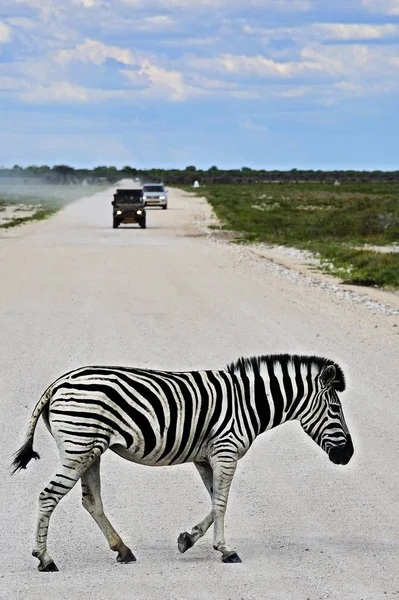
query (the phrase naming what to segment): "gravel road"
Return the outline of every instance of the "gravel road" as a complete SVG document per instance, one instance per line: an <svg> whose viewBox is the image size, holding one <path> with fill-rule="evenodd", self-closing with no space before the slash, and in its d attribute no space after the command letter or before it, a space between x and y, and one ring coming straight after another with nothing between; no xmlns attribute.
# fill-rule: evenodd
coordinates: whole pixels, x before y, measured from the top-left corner
<svg viewBox="0 0 399 600"><path fill-rule="evenodd" d="M0 599L5 600L57 599L102 600L208 599L223 600L372 600L399 599L399 497L398 493L399 425L398 384L399 346L399 296L347 288L294 265L269 261L254 252L211 237L205 229L211 213L204 200L170 189L169 210L148 210L147 230L125 226L113 231L111 221L112 190L73 203L49 221L27 225L0 234L1 399L0 440L0 508L3 554L0 570ZM208 512L208 497L193 465L153 469L134 465L108 452L102 462L103 496L107 513L139 560L134 564L119 566L97 527L80 505L80 485L76 486L57 508L50 526L49 550L61 571L57 573L37 573L37 560L31 556L38 494L52 476L57 455L53 440L40 421L34 444L42 459L12 478L8 472L12 456L23 440L31 410L45 387L61 373L85 364L100 363L175 369L220 368L240 356L278 352L322 354L336 360L347 374L348 386L341 398L356 450L350 465L337 468L294 422L261 436L238 466L227 513L227 537L243 559L243 564L224 565L213 548L210 532L183 556L177 552L177 535L188 529Z"/></svg>

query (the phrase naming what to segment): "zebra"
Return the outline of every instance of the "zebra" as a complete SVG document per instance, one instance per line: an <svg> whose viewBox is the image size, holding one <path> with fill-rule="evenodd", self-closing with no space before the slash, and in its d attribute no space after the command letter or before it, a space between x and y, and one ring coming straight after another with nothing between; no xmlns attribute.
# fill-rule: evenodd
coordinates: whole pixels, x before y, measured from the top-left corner
<svg viewBox="0 0 399 600"><path fill-rule="evenodd" d="M185 531L178 536L178 551L183 553L193 546L214 523L213 548L220 552L223 563L241 563L240 555L225 541L224 522L230 487L238 462L247 452L259 434L290 420L299 420L302 427L335 464L347 465L353 455L354 449L338 395L346 388L343 370L334 361L322 357L284 354L272 354L239 359L220 370L166 371L120 366L84 366L62 375L47 388L36 405L31 416L25 443L14 456L12 473L26 468L30 460L40 456L33 449L34 433L40 414L59 448L60 462L55 474L40 494L35 546L31 554L39 560L38 571L58 571L57 566L47 551L47 537L50 517L59 502L81 478L83 506L93 517L120 563L134 562L136 558L109 521L103 510L100 486L100 460L107 449L134 463L151 466L176 465L193 462L211 498L211 511L189 533Z"/></svg>

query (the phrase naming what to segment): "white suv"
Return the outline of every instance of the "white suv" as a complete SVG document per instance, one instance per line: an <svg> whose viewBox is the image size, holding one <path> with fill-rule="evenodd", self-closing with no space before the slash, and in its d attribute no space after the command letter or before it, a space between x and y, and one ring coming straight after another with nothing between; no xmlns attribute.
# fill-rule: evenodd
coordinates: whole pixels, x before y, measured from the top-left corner
<svg viewBox="0 0 399 600"><path fill-rule="evenodd" d="M167 209L167 191L164 187L162 183L145 183L142 187L144 206L148 207L151 206L157 206L162 207L163 210Z"/></svg>

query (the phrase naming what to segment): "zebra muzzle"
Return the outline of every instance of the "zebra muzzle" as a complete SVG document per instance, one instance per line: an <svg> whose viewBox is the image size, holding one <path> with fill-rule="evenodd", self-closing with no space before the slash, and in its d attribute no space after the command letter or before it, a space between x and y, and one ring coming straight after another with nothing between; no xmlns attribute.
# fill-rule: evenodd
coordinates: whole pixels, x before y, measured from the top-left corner
<svg viewBox="0 0 399 600"><path fill-rule="evenodd" d="M348 434L346 444L342 446L338 446L332 447L329 451L328 455L330 460L335 464L339 464L344 465L348 464L352 457L354 452L354 448L350 434L349 436Z"/></svg>

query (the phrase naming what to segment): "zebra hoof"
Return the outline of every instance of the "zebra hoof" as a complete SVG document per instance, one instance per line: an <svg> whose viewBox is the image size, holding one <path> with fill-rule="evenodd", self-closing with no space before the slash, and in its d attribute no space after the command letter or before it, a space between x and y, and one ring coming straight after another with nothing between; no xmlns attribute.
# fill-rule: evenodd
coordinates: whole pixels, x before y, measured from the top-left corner
<svg viewBox="0 0 399 600"><path fill-rule="evenodd" d="M136 562L137 559L136 558L130 550L126 554L122 556L119 552L116 559L118 563L127 564L134 562Z"/></svg>
<svg viewBox="0 0 399 600"><path fill-rule="evenodd" d="M58 572L59 570L55 563L53 561L44 566L40 564L37 569L41 572Z"/></svg>
<svg viewBox="0 0 399 600"><path fill-rule="evenodd" d="M178 549L180 553L184 553L185 552L194 545L194 541L192 535L186 532L184 532L179 535L178 540Z"/></svg>
<svg viewBox="0 0 399 600"><path fill-rule="evenodd" d="M225 563L241 563L242 561L236 552L232 552L222 555L222 561Z"/></svg>

